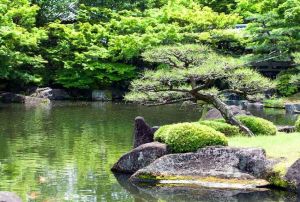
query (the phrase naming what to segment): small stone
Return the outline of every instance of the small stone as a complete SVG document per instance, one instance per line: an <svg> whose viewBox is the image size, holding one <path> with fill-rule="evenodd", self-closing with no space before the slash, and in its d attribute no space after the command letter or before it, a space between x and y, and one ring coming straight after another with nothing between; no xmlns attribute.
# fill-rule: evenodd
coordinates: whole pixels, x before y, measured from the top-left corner
<svg viewBox="0 0 300 202"><path fill-rule="evenodd" d="M136 148L122 156L118 161L112 168L111 170L115 172L126 173L133 173L140 169L145 167L147 166L155 160L167 154L168 153L166 145L158 142L154 142L150 143L144 144Z"/></svg>
<svg viewBox="0 0 300 202"><path fill-rule="evenodd" d="M34 93L33 93L30 95L31 97L44 98L51 100L66 100L70 99L70 96L65 90L61 89L53 89L49 87L44 87L46 88L37 88Z"/></svg>
<svg viewBox="0 0 300 202"><path fill-rule="evenodd" d="M17 195L15 193L2 191L0 193L0 202L22 202L21 198Z"/></svg>

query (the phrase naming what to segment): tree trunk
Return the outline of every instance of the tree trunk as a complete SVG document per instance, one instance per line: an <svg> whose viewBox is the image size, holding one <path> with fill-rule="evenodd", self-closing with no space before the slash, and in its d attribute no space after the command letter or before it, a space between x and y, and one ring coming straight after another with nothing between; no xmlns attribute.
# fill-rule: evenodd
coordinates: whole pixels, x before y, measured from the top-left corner
<svg viewBox="0 0 300 202"><path fill-rule="evenodd" d="M199 100L202 100L213 105L216 109L218 109L223 117L227 123L238 126L240 130L249 136L254 136L254 135L251 130L244 125L237 119L234 116L226 104L219 98L215 95L211 94L205 94L197 92L193 95Z"/></svg>

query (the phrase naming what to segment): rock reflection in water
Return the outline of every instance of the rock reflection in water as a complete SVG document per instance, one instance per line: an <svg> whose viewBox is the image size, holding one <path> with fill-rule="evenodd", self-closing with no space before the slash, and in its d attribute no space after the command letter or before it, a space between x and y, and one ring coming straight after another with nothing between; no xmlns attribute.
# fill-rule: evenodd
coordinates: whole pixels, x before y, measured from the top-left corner
<svg viewBox="0 0 300 202"><path fill-rule="evenodd" d="M120 185L134 196L134 202L144 202L148 201L153 202L161 201L172 202L180 202L184 201L187 202L192 201L215 202L223 201L230 202L253 202L272 201L295 202L300 201L299 197L298 200L296 195L292 193L284 191L272 190L264 189L260 191L236 190L218 189L202 188L194 186L159 186L139 185L131 183L129 180L130 175L115 174L115 176Z"/></svg>

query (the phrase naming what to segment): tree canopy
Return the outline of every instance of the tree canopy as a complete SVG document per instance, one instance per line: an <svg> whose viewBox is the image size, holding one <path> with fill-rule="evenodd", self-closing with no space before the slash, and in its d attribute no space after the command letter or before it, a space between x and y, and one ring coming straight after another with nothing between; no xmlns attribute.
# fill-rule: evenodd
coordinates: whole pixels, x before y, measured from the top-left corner
<svg viewBox="0 0 300 202"><path fill-rule="evenodd" d="M137 76L141 69L148 68L149 60L142 60L142 54L146 55L148 51L156 47L186 44L205 44L221 54L229 54L235 57L250 55L250 60L265 60L290 61L291 67L295 67L296 62L293 53L299 52L299 0L270 1L234 0L211 1L201 0L147 0L135 1L129 0L115 1L109 0L99 1L77 0L15 0L11 1L0 0L0 82L13 83L19 85L56 85L66 88L104 88L114 85L127 86L128 82ZM236 24L247 23L247 29L237 29Z"/></svg>
<svg viewBox="0 0 300 202"><path fill-rule="evenodd" d="M130 91L125 97L126 100L149 105L156 105L167 104L185 101L191 101L196 102L199 100L212 104L219 110L228 122L239 126L245 132L250 133L233 116L226 106L222 101L222 96L229 93L237 94L247 99L250 96L256 96L273 87L272 83L269 79L264 77L253 69L247 68L243 62L231 57L218 54L205 45L188 45L183 45L160 47L147 51L143 55L144 59L149 62L156 62L166 65L157 70L148 70L139 78L132 81Z"/></svg>

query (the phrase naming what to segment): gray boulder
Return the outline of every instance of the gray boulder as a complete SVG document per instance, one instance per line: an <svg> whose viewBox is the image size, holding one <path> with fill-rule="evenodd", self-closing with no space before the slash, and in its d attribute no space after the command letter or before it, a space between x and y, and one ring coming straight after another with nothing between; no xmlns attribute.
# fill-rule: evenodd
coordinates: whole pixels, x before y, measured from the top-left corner
<svg viewBox="0 0 300 202"><path fill-rule="evenodd" d="M206 147L208 148L201 149L195 153L173 154L166 155L156 160L148 166L136 172L131 178L132 182L153 181L153 179L166 179L164 180L172 179L173 183L186 183L199 184L206 187L239 188L244 187L253 188L268 184L267 182L263 180L269 173L271 169L264 150L255 148L242 148L220 147ZM224 181L221 179L230 179L239 180L240 183L230 184L230 180ZM210 177L218 179L212 183L203 179L211 178Z"/></svg>
<svg viewBox="0 0 300 202"><path fill-rule="evenodd" d="M10 93L11 92L7 92L0 94L0 101L4 102L5 103L24 103L28 105L32 105L33 106L41 104L49 104L50 102L50 100L46 98L40 98L28 96L23 96L25 95Z"/></svg>
<svg viewBox="0 0 300 202"><path fill-rule="evenodd" d="M23 95L7 92L3 93L1 93L0 96L0 100L5 103L24 103L26 98L24 95Z"/></svg>
<svg viewBox="0 0 300 202"><path fill-rule="evenodd" d="M296 187L298 193L300 194L300 159L296 161L288 170L285 176L285 179L294 186Z"/></svg>
<svg viewBox="0 0 300 202"><path fill-rule="evenodd" d="M135 118L134 133L134 148L135 148L141 145L147 143L152 142L155 140L153 139L155 131L159 128L155 127L150 127L145 121L143 117L137 117Z"/></svg>
<svg viewBox="0 0 300 202"><path fill-rule="evenodd" d="M92 100L95 101L111 101L112 99L112 91L108 90L93 90L92 93Z"/></svg>
<svg viewBox="0 0 300 202"><path fill-rule="evenodd" d="M44 87L46 88L37 88L34 93L31 94L31 97L44 98L52 100L65 100L70 99L70 96L65 90L61 89L53 89L49 87Z"/></svg>
<svg viewBox="0 0 300 202"><path fill-rule="evenodd" d="M218 119L223 118L220 112L220 111L215 108L214 108L210 110L209 110L205 116L204 119ZM246 111L241 109L239 106L232 105L230 106L229 107L229 108L233 114L234 116L239 115L250 115L250 113Z"/></svg>
<svg viewBox="0 0 300 202"><path fill-rule="evenodd" d="M167 154L168 153L166 145L158 142L154 142L150 143L144 144L136 148L122 156L114 165L111 170L115 172L124 173L133 173L140 169L145 167L147 166L155 160Z"/></svg>
<svg viewBox="0 0 300 202"><path fill-rule="evenodd" d="M21 198L17 195L15 193L2 191L0 193L0 202L22 202Z"/></svg>

